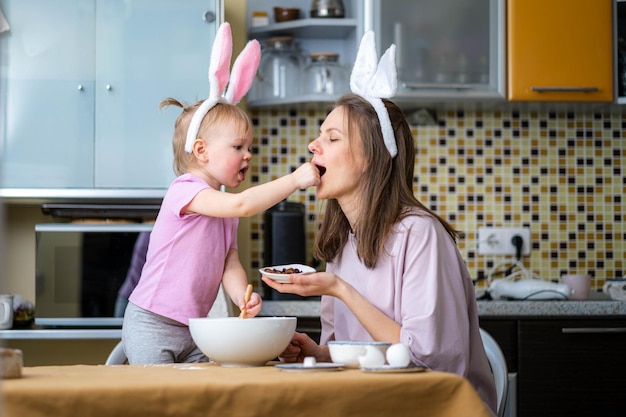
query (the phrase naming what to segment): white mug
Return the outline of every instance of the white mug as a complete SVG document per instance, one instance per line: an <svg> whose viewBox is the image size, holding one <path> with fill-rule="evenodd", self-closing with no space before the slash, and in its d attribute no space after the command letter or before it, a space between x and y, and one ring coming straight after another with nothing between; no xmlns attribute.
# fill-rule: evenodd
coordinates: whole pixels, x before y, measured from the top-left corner
<svg viewBox="0 0 626 417"><path fill-rule="evenodd" d="M0 294L0 329L3 330L7 329L11 329L13 325L13 295L7 294Z"/></svg>
<svg viewBox="0 0 626 417"><path fill-rule="evenodd" d="M626 301L626 279L615 279L613 280L607 280L603 286L603 292L609 295L612 299L617 300Z"/></svg>
<svg viewBox="0 0 626 417"><path fill-rule="evenodd" d="M561 276L561 281L571 287L572 291L569 297L570 300L586 300L589 295L591 280L591 276L582 274L565 274Z"/></svg>

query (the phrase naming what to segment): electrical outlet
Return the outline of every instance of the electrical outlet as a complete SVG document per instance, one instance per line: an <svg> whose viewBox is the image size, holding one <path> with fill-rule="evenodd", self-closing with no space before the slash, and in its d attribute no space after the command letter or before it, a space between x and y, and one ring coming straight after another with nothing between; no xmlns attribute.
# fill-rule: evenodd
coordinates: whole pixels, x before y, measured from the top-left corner
<svg viewBox="0 0 626 417"><path fill-rule="evenodd" d="M478 254L487 255L516 255L516 247L512 242L513 236L520 236L522 239L522 255L529 255L531 246L530 229L526 227L515 228L511 227L482 227L478 229Z"/></svg>

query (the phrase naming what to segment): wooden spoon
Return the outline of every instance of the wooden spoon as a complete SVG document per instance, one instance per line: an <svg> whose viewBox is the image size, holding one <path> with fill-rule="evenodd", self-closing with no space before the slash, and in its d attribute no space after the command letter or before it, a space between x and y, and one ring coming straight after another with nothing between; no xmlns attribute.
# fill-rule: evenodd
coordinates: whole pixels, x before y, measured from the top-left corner
<svg viewBox="0 0 626 417"><path fill-rule="evenodd" d="M252 284L248 284L244 298L244 305L241 311L239 318L245 318L247 313L247 311L246 306L250 299L253 291L253 287Z"/></svg>

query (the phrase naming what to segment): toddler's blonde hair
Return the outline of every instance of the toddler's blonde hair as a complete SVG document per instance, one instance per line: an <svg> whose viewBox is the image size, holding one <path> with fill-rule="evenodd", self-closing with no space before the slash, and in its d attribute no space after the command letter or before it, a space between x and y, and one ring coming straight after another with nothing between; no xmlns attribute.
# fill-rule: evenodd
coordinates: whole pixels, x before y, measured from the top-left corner
<svg viewBox="0 0 626 417"><path fill-rule="evenodd" d="M187 173L190 167L195 161L193 153L185 152L186 135L193 115L203 101L199 101L192 105L184 104L177 100L172 98L167 98L160 103L159 108L172 105L180 107L184 110L176 120L173 138L174 170L177 176ZM246 112L235 105L224 103L218 103L206 114L201 123L198 135L201 137L213 127L221 125L230 124L240 126L242 135L248 135L252 128L252 124Z"/></svg>

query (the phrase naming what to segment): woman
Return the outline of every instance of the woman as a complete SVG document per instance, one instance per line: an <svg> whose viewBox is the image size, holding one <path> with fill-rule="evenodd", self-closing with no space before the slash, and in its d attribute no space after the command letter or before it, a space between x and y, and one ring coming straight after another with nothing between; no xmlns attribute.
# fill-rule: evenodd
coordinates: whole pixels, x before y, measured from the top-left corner
<svg viewBox="0 0 626 417"><path fill-rule="evenodd" d="M316 191L317 198L327 200L325 214L314 245L314 257L327 262L326 272L289 276L290 284L281 284L263 276L263 281L278 291L308 296L321 295L322 332L320 346L304 334L296 333L291 344L281 356L281 360L288 362L302 361L308 355L320 361L330 361L327 342L331 340L371 340L405 344L410 348L412 363L435 370L457 373L468 379L491 410L496 410L496 397L493 379L481 339L473 284L455 242L457 232L446 222L418 201L412 192L414 165L416 150L410 128L401 109L389 100L382 98L384 113L376 109L369 98L346 93L321 125L320 136L308 145L314 155L312 161L323 175ZM383 124L380 117L389 117Z"/></svg>

